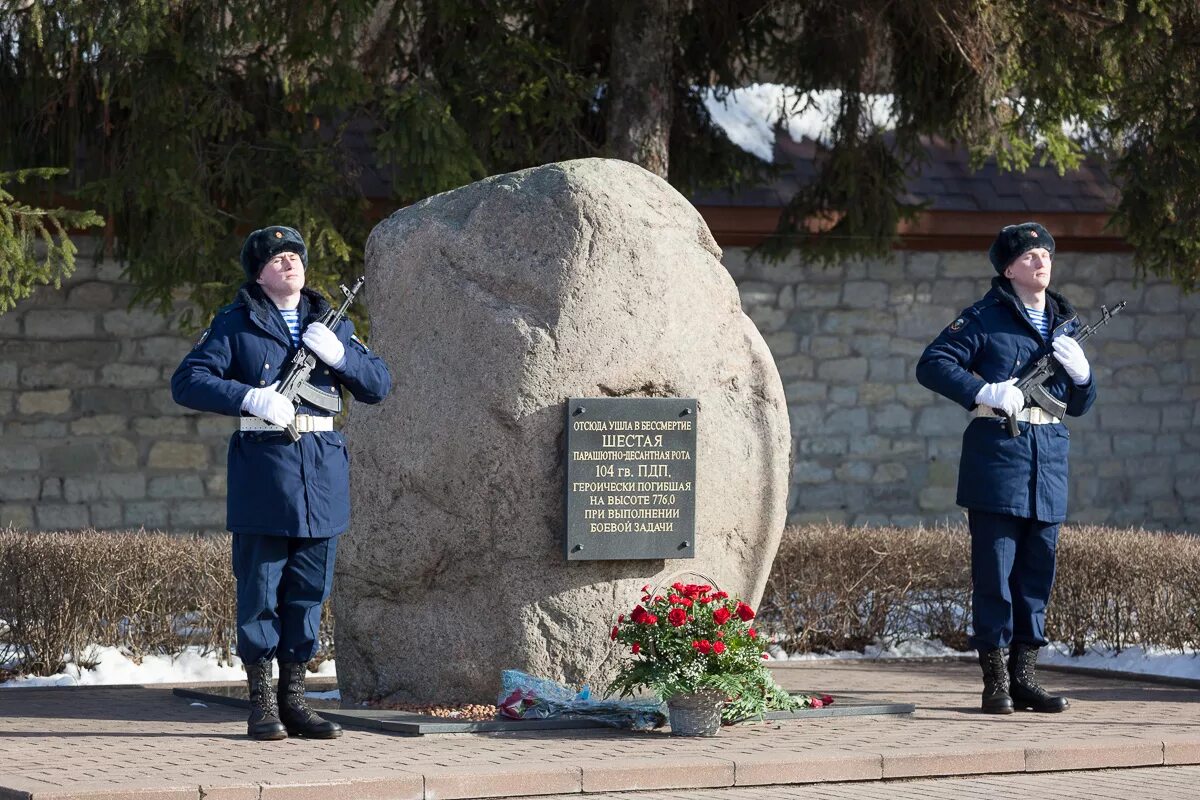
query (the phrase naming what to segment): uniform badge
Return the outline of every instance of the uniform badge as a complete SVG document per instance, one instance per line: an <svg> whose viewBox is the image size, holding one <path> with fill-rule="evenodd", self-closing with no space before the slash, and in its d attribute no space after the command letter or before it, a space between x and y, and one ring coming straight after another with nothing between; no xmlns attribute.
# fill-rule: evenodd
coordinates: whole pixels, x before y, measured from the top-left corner
<svg viewBox="0 0 1200 800"><path fill-rule="evenodd" d="M963 317L959 317L952 322L949 326L949 332L956 333L962 329L966 324L966 319Z"/></svg>
<svg viewBox="0 0 1200 800"><path fill-rule="evenodd" d="M194 349L200 347L206 340L211 332L211 328L206 328L202 333L194 345Z"/></svg>
<svg viewBox="0 0 1200 800"><path fill-rule="evenodd" d="M274 232L275 238L279 239L283 238L283 234L281 231L277 231L275 233Z"/></svg>

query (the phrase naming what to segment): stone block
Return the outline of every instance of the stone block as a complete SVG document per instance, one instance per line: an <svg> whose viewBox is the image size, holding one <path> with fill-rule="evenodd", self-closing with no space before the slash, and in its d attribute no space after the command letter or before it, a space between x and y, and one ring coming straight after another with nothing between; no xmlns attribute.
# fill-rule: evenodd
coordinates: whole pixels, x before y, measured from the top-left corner
<svg viewBox="0 0 1200 800"><path fill-rule="evenodd" d="M18 367L14 364L8 363L4 363L0 365L0 390L9 390L18 388Z"/></svg>
<svg viewBox="0 0 1200 800"><path fill-rule="evenodd" d="M840 304L841 292L840 287L829 287L806 285L797 286L796 297L797 306L807 309L828 309L837 308Z"/></svg>
<svg viewBox="0 0 1200 800"><path fill-rule="evenodd" d="M90 527L90 516L88 506L83 504L52 504L44 503L37 506L35 510L35 517L38 528L45 531L72 530L85 529Z"/></svg>
<svg viewBox="0 0 1200 800"><path fill-rule="evenodd" d="M96 335L96 313L92 311L52 309L34 309L26 312L23 322L24 326L24 336L30 339L93 339Z"/></svg>
<svg viewBox="0 0 1200 800"><path fill-rule="evenodd" d="M0 502L0 529L10 527L20 530L31 530L35 528L33 507L29 505Z"/></svg>
<svg viewBox="0 0 1200 800"><path fill-rule="evenodd" d="M223 529L226 521L226 503L221 500L184 500L173 503L169 509L170 523L173 529L182 531L191 530L210 530Z"/></svg>
<svg viewBox="0 0 1200 800"><path fill-rule="evenodd" d="M1104 430L1112 432L1135 432L1140 431L1155 432L1159 431L1161 422L1159 409L1142 405L1127 405L1112 403L1108 403L1106 398L1106 402L1099 410L1100 425ZM1117 446L1116 440L1113 447ZM1108 394L1113 392L1109 389Z"/></svg>
<svg viewBox="0 0 1200 800"><path fill-rule="evenodd" d="M747 314L759 330L764 334L785 329L787 324L788 312L779 309L763 306L750 308Z"/></svg>
<svg viewBox="0 0 1200 800"><path fill-rule="evenodd" d="M67 291L66 305L70 307L85 309L97 309L111 306L114 300L114 290L112 284L96 281L88 281L72 285Z"/></svg>
<svg viewBox="0 0 1200 800"><path fill-rule="evenodd" d="M44 478L41 483L40 495L39 496L41 500L59 499L63 499L63 479L58 477Z"/></svg>
<svg viewBox="0 0 1200 800"><path fill-rule="evenodd" d="M819 402L825 399L827 388L825 383L795 380L785 383L785 393L788 403L810 403Z"/></svg>
<svg viewBox="0 0 1200 800"><path fill-rule="evenodd" d="M892 311L873 309L851 311L845 310L835 310L827 312L820 322L819 329L825 333L839 335L849 335L860 333L892 334L896 332L897 325L895 316Z"/></svg>
<svg viewBox="0 0 1200 800"><path fill-rule="evenodd" d="M104 331L118 337L133 337L148 336L161 333L167 329L167 319L158 313L147 309L134 309L132 310L115 310L104 312L102 324Z"/></svg>
<svg viewBox="0 0 1200 800"><path fill-rule="evenodd" d="M881 756L877 753L867 752L849 752L832 748L806 748L801 752L776 751L735 755L735 784L739 786L814 783L834 781L848 781L879 780L882 776Z"/></svg>
<svg viewBox="0 0 1200 800"><path fill-rule="evenodd" d="M185 437L190 435L192 431L192 417L146 417L132 419L133 431L141 435L153 437Z"/></svg>
<svg viewBox="0 0 1200 800"><path fill-rule="evenodd" d="M841 358L851 355L850 341L843 337L825 336L813 336L807 338L807 344L802 344L802 350L815 359L828 359Z"/></svg>
<svg viewBox="0 0 1200 800"><path fill-rule="evenodd" d="M871 415L871 422L873 430L889 432L906 431L911 431L913 426L913 411L899 405L887 405L881 408L873 409Z"/></svg>
<svg viewBox="0 0 1200 800"><path fill-rule="evenodd" d="M858 405L858 391L856 387L852 386L831 386L829 389L829 407L846 408L854 407Z"/></svg>
<svg viewBox="0 0 1200 800"><path fill-rule="evenodd" d="M54 390L28 391L19 393L16 398L17 413L24 415L45 415L52 416L66 413L71 410L71 391L67 389L58 389Z"/></svg>
<svg viewBox="0 0 1200 800"><path fill-rule="evenodd" d="M874 383L865 383L858 387L858 395L861 401L865 405L871 406L894 402L896 398L897 387L890 384Z"/></svg>
<svg viewBox="0 0 1200 800"><path fill-rule="evenodd" d="M868 335L853 336L848 343L852 352L857 355L869 357L884 357L894 353L895 336L886 335Z"/></svg>
<svg viewBox="0 0 1200 800"><path fill-rule="evenodd" d="M227 474L223 471L214 473L205 479L205 488L208 495L215 497L224 497L227 492Z"/></svg>
<svg viewBox="0 0 1200 800"><path fill-rule="evenodd" d="M125 415L111 414L104 415L90 415L70 422L70 432L74 435L106 435L124 432L128 425L128 419Z"/></svg>
<svg viewBox="0 0 1200 800"><path fill-rule="evenodd" d="M743 308L748 308L756 306L765 306L774 308L779 289L775 284L770 282L749 280L738 283L738 290Z"/></svg>
<svg viewBox="0 0 1200 800"><path fill-rule="evenodd" d="M164 365L173 372L179 363L192 347L194 340L172 335L143 337L134 341L135 347L131 357L132 361Z"/></svg>
<svg viewBox="0 0 1200 800"><path fill-rule="evenodd" d="M149 483L148 492L150 498L199 498L204 497L206 493L204 484L200 477L195 475L171 475L152 478Z"/></svg>
<svg viewBox="0 0 1200 800"><path fill-rule="evenodd" d="M889 284L882 281L848 281L843 285L842 302L843 307L849 308L880 309L887 306L889 294Z"/></svg>
<svg viewBox="0 0 1200 800"><path fill-rule="evenodd" d="M806 436L795 439L794 450L797 455L816 456L844 455L848 452L849 446L848 437L840 436L818 436L812 437Z"/></svg>
<svg viewBox="0 0 1200 800"><path fill-rule="evenodd" d="M101 368L99 374L99 385L126 388L145 388L157 386L161 386L160 368L156 366L120 363L106 365Z"/></svg>
<svg viewBox="0 0 1200 800"><path fill-rule="evenodd" d="M843 383L856 384L861 383L867 378L869 361L864 358L840 358L822 362L817 365L817 375L819 379L835 383Z"/></svg>
<svg viewBox="0 0 1200 800"><path fill-rule="evenodd" d="M941 278L971 278L979 280L985 279L990 280L995 273L985 253L970 251L947 251L940 254L939 268L938 273Z"/></svg>
<svg viewBox="0 0 1200 800"><path fill-rule="evenodd" d="M12 414L15 400L15 393L11 391L4 391L0 390L0 420L8 417Z"/></svg>
<svg viewBox="0 0 1200 800"><path fill-rule="evenodd" d="M1184 336L1187 325L1187 318L1181 314L1157 314L1138 320L1136 327L1136 341L1143 343L1153 345L1158 342L1175 340ZM1117 317L1110 325L1114 325L1123 317Z"/></svg>
<svg viewBox="0 0 1200 800"><path fill-rule="evenodd" d="M116 474L103 474L99 478L101 497L131 500L135 500L145 498L147 494L147 483L145 475L141 473L118 473Z"/></svg>
<svg viewBox="0 0 1200 800"><path fill-rule="evenodd" d="M4 313L0 313L0 339L12 339L16 340L22 338L22 327L21 322L23 314L15 309Z"/></svg>
<svg viewBox="0 0 1200 800"><path fill-rule="evenodd" d="M164 530L168 528L169 514L169 505L165 502L157 501L126 502L124 510L124 524L128 526L139 526L148 529Z"/></svg>
<svg viewBox="0 0 1200 800"><path fill-rule="evenodd" d="M903 463L896 463L885 463L877 465L871 479L873 483L881 484L884 483L896 483L906 481L908 477L908 470Z"/></svg>
<svg viewBox="0 0 1200 800"><path fill-rule="evenodd" d="M31 471L38 470L41 465L41 457L36 444L19 442L9 440L5 442L5 446L0 448L0 471L6 472L21 471Z"/></svg>
<svg viewBox="0 0 1200 800"><path fill-rule="evenodd" d="M852 409L843 409L834 411L827 416L825 422L824 433L839 433L860 434L867 429L869 417L866 409L856 408Z"/></svg>
<svg viewBox="0 0 1200 800"><path fill-rule="evenodd" d="M75 391L76 407L83 415L115 415L130 416L144 413L147 409L147 393L107 387L93 387Z"/></svg>
<svg viewBox="0 0 1200 800"><path fill-rule="evenodd" d="M776 300L777 307L784 310L791 310L796 308L796 289L791 284L783 287L779 290L779 294Z"/></svg>
<svg viewBox="0 0 1200 800"><path fill-rule="evenodd" d="M185 470L202 469L208 466L208 450L205 445L188 442L162 441L153 444L150 449L147 464L152 469L181 469Z"/></svg>
<svg viewBox="0 0 1200 800"><path fill-rule="evenodd" d="M100 495L99 480L94 477L68 477L63 480L63 491L64 499L69 503L84 503L98 499Z"/></svg>
<svg viewBox="0 0 1200 800"><path fill-rule="evenodd" d="M459 765L423 767L424 781L424 797L442 800L456 800L463 798L505 797L519 795L580 793L580 767L545 763L534 768L527 765Z"/></svg>
<svg viewBox="0 0 1200 800"><path fill-rule="evenodd" d="M105 501L90 504L90 512L93 527L104 530L110 530L124 527L124 514L121 502L111 501Z"/></svg>
<svg viewBox="0 0 1200 800"><path fill-rule="evenodd" d="M802 484L810 484L823 483L833 477L833 470L816 461L798 460L793 466L791 473L792 482Z"/></svg>
<svg viewBox="0 0 1200 800"><path fill-rule="evenodd" d="M928 487L921 490L918 497L918 506L924 511L936 511L955 507L956 492L954 488L946 487Z"/></svg>
<svg viewBox="0 0 1200 800"><path fill-rule="evenodd" d="M22 368L20 376L21 387L28 389L74 389L95 385L95 371L89 367L71 363L30 364Z"/></svg>
<svg viewBox="0 0 1200 800"><path fill-rule="evenodd" d="M34 475L0 475L0 503L9 503L13 501L30 500L38 500L40 493L40 479Z"/></svg>
<svg viewBox="0 0 1200 800"><path fill-rule="evenodd" d="M792 331L778 331L763 335L764 339L772 356L777 359L795 354L797 350L798 335Z"/></svg>
<svg viewBox="0 0 1200 800"><path fill-rule="evenodd" d="M874 465L868 462L858 461L848 461L840 464L835 471L835 476L837 480L849 483L865 483L870 481L874 472Z"/></svg>
<svg viewBox="0 0 1200 800"><path fill-rule="evenodd" d="M104 440L104 450L107 463L110 468L121 470L135 469L140 465L138 447L128 439L116 437L112 437Z"/></svg>
<svg viewBox="0 0 1200 800"><path fill-rule="evenodd" d="M1182 289L1170 283L1148 283L1145 287L1143 299L1143 308L1157 314L1171 313L1180 310L1181 305Z"/></svg>
<svg viewBox="0 0 1200 800"><path fill-rule="evenodd" d="M52 474L66 476L84 476L94 474L101 471L104 460L100 443L86 440L70 440L43 448L43 470Z"/></svg>
<svg viewBox="0 0 1200 800"><path fill-rule="evenodd" d="M1113 451L1115 455L1127 457L1151 454L1155 451L1155 436L1147 433L1126 433L1113 437Z"/></svg>
<svg viewBox="0 0 1200 800"><path fill-rule="evenodd" d="M1042 741L1025 748L1025 768L1027 772L1074 770L1161 765L1164 759L1163 742L1114 737L1094 737L1086 740L1069 739Z"/></svg>
<svg viewBox="0 0 1200 800"><path fill-rule="evenodd" d="M68 422L56 420L35 419L31 421L16 421L8 423L4 430L4 435L26 439L44 441L64 438L68 433Z"/></svg>

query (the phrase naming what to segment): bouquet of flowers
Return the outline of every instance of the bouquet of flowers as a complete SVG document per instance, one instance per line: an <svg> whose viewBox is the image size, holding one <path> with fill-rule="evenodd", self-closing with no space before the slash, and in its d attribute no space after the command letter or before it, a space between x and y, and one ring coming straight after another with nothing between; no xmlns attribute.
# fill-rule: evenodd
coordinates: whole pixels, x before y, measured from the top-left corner
<svg viewBox="0 0 1200 800"><path fill-rule="evenodd" d="M746 603L710 586L675 582L665 596L651 593L651 586L643 586L641 601L628 615L620 615L610 637L630 649L611 688L627 696L642 687L665 699L708 691L723 694L726 700L720 714L725 723L762 716L767 710L791 710L828 704L824 699L790 694L776 683L763 662L770 657L764 651L765 643L753 625L755 611Z"/></svg>

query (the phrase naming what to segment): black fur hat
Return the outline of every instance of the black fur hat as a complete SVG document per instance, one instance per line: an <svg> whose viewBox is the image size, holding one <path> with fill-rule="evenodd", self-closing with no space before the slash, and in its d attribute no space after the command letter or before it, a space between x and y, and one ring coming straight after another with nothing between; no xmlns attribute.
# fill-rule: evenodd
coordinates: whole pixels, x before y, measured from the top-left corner
<svg viewBox="0 0 1200 800"><path fill-rule="evenodd" d="M1007 226L1001 229L989 250L989 258L996 272L1002 276L1006 268L1015 258L1028 251L1039 247L1044 248L1053 256L1055 249L1055 243L1053 238L1043 226L1033 221Z"/></svg>
<svg viewBox="0 0 1200 800"><path fill-rule="evenodd" d="M242 248L240 258L242 268L250 281L256 280L263 266L268 260L279 252L288 251L299 254L303 264L307 269L307 249L302 237L298 231L290 227L282 226L270 226L253 232L246 238Z"/></svg>

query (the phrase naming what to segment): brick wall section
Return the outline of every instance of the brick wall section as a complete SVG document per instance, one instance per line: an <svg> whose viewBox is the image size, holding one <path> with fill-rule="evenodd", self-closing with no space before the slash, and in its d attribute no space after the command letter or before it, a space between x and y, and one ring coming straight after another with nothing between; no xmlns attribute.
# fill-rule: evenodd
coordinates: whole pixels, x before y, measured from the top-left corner
<svg viewBox="0 0 1200 800"><path fill-rule="evenodd" d="M723 260L740 286L743 306L761 330L776 359L786 391L795 440L789 519L794 522L829 519L852 524L912 524L961 517L954 501L961 433L969 418L963 409L915 383L914 366L925 346L966 307L985 293L994 274L983 253L900 252L892 262L861 261L830 268L789 263L769 266L749 260L746 249L729 248ZM1130 305L1085 346L1098 382L1099 398L1088 415L1067 420L1072 433L1070 520L1200 531L1200 293L1187 296L1165 281L1134 282L1131 255L1061 253L1055 258L1055 288L1065 294L1087 320L1097 315L1099 305L1127 300Z"/></svg>
<svg viewBox="0 0 1200 800"><path fill-rule="evenodd" d="M171 401L168 379L192 341L177 334L174 321L144 310L127 310L133 289L122 281L116 263L84 264L61 290L45 288L0 318L0 523L31 529L144 527L180 531L224 528L225 455L232 419L182 410ZM914 383L915 359L933 336L987 289L992 274L983 254L900 252L892 262L860 261L833 268L748 263L746 249L728 248L724 261L739 284L744 307L765 335L783 377L795 439L789 520L834 520L853 524L934 522L960 516L953 497L965 411ZM1091 414L1073 421L1071 520L1200 531L1200 294L1185 296L1164 281L1133 282L1129 255L1063 253L1056 260L1056 285L1087 315L1104 303L1129 300L1129 307L1086 347L1101 389Z"/></svg>
<svg viewBox="0 0 1200 800"><path fill-rule="evenodd" d="M188 412L171 401L168 378L193 342L178 333L175 317L165 318L149 310L128 308L134 288L121 281L118 264L81 259L76 273L59 291L45 286L0 319L0 524L47 531L91 527L106 529L220 530L224 528L225 456L232 419Z"/></svg>

